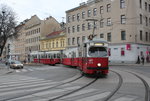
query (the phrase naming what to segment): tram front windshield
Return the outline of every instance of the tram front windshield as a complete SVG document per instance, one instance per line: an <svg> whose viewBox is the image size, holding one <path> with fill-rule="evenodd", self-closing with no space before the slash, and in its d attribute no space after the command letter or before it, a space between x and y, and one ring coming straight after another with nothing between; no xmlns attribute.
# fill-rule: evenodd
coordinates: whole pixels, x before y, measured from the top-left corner
<svg viewBox="0 0 150 101"><path fill-rule="evenodd" d="M105 47L90 47L89 50L89 56L96 57L103 57L107 56L107 51Z"/></svg>

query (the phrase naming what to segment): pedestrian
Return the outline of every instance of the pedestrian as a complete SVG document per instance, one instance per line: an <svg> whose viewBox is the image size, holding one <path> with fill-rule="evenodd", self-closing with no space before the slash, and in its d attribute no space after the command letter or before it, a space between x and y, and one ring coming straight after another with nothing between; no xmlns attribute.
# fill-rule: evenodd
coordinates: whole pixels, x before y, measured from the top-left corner
<svg viewBox="0 0 150 101"><path fill-rule="evenodd" d="M144 66L144 62L145 60L144 55L142 55L141 58L142 63Z"/></svg>
<svg viewBox="0 0 150 101"><path fill-rule="evenodd" d="M138 54L137 62L135 63L140 64L140 58Z"/></svg>

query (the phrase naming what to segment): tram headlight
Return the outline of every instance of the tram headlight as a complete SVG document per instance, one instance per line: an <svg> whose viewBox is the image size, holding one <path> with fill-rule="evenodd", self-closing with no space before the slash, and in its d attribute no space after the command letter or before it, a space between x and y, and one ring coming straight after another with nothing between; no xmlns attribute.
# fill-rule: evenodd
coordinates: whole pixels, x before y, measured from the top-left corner
<svg viewBox="0 0 150 101"><path fill-rule="evenodd" d="M98 63L97 66L100 67L101 65L101 63Z"/></svg>

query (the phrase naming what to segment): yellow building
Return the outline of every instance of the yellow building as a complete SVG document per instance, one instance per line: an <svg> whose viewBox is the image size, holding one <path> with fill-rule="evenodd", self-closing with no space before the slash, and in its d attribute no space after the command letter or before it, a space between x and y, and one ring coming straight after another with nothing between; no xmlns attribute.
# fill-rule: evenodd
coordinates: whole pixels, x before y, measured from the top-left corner
<svg viewBox="0 0 150 101"><path fill-rule="evenodd" d="M44 37L42 37L42 39L40 41L40 47L41 45L40 49L42 49L39 51L49 51L64 50L66 47L66 34L64 30L59 30L61 31L55 31L49 34Z"/></svg>

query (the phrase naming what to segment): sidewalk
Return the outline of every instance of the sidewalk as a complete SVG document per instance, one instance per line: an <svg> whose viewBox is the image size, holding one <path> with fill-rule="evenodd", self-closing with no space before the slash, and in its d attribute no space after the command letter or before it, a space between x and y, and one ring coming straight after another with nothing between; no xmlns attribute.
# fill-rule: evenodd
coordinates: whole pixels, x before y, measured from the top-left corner
<svg viewBox="0 0 150 101"><path fill-rule="evenodd" d="M140 66L144 67L142 66L146 67L150 67L150 63L144 63L144 66L141 62L141 64L137 64L127 63L109 63L109 66Z"/></svg>
<svg viewBox="0 0 150 101"><path fill-rule="evenodd" d="M8 74L13 72L15 70L13 70L9 68L9 69L6 67L4 67L0 66L0 75L3 75Z"/></svg>

